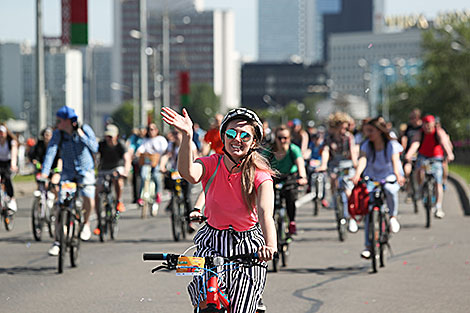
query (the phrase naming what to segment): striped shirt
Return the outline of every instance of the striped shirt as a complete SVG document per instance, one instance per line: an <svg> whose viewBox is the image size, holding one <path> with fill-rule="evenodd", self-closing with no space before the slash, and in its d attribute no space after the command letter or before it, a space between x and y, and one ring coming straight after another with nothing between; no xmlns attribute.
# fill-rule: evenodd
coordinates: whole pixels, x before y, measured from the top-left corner
<svg viewBox="0 0 470 313"><path fill-rule="evenodd" d="M85 124L81 127L85 135L81 138L76 131L71 135L68 134L59 130L55 130L49 143L43 165L42 173L48 175L49 175L54 158L59 148L60 148L60 156L63 162L62 175L66 177L74 177L77 175L84 176L86 172L94 169L94 164L93 153L97 153L98 149L98 143L91 127ZM58 147L60 142L62 147Z"/></svg>

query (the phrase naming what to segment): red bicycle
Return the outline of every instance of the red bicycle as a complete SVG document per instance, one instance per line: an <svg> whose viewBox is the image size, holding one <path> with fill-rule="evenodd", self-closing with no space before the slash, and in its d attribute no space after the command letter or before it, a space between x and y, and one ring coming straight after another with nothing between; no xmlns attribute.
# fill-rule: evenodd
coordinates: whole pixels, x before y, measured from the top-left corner
<svg viewBox="0 0 470 313"><path fill-rule="evenodd" d="M206 272L209 273L209 277L205 283L201 285L200 295L206 294L206 301L207 307L203 309L197 307L194 312L207 313L231 313L230 301L225 293L219 288L218 281L219 274L218 267L222 267L226 270L234 270L240 267L262 266L264 267L268 266L259 261L258 253L243 254L226 257L200 257L186 256L185 253L181 254L155 253L143 253L143 261L167 261L153 269L152 273L162 270L176 270L176 275L187 276L200 276L203 280ZM267 310L261 300L258 306L257 313L263 313Z"/></svg>

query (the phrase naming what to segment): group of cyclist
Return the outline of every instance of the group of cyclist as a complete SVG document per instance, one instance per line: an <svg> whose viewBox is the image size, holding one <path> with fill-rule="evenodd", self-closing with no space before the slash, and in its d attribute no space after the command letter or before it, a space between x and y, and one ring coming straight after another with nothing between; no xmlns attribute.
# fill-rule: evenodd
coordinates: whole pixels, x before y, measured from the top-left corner
<svg viewBox="0 0 470 313"><path fill-rule="evenodd" d="M325 127L309 125L308 130L303 130L301 121L296 119L273 130L259 119L255 112L244 108L233 109L224 116L217 114L212 128L205 134L195 130L192 120L183 108L182 115L167 107L162 109L162 120L174 128L165 138L154 123L139 129L125 143L120 140L118 127L112 124L106 125L103 141L98 142L91 126L78 124L78 117L72 108L64 106L56 113L57 121L55 129L47 127L41 134L41 138L29 156L40 173L59 189L59 182L74 181L82 185L84 224L80 237L85 241L90 239L92 233L99 234L98 227L93 232L90 226L90 216L93 211L100 186L100 173L111 171L117 175L115 189L118 211L125 212L122 196L124 181L132 171L133 202L142 205L140 197L144 178L139 174L146 158L151 164L151 178L155 184L155 203L160 204L162 200L162 174L175 169L188 183L184 189L186 212L194 220L204 216L208 219L193 238L197 245L196 256L228 256L245 253L257 252L261 261L270 261L277 250L276 228L273 221L274 199L274 184L279 181L289 181L301 186L310 184L310 176L316 173L325 173L330 178L331 194L339 187L337 167L349 167L343 187L347 196L364 175L379 180L394 178L385 186L386 200L390 215L390 230L395 233L399 231L398 212L398 191L410 177L412 160L417 154L416 173L419 182L423 178L418 166L423 158L436 158L435 174L438 186L435 209L436 218L444 217L442 206L443 190L442 185L443 163L454 160L450 138L432 115L421 118L419 110L412 110L409 122L400 139L382 117L363 119L360 132L355 129L353 119L343 111L330 114ZM254 312L261 298L266 280L266 266L227 272L220 283L231 299L232 312ZM0 168L6 172L3 177L12 210L16 210L12 185L8 173L15 170L16 143L2 124L0 128ZM284 194L289 222L288 230L291 237L297 234L296 213L297 188L293 188ZM192 207L189 198L190 184L202 183L203 191ZM358 232L357 220L350 216L346 201L342 208L350 232ZM187 286L193 306L198 303L198 278ZM366 259L371 257L367 231L365 226L365 248L360 255ZM48 251L50 255L58 255L58 238ZM326 198L321 200L324 207L330 205ZM96 182L95 163L99 168ZM337 201L332 197L332 206Z"/></svg>

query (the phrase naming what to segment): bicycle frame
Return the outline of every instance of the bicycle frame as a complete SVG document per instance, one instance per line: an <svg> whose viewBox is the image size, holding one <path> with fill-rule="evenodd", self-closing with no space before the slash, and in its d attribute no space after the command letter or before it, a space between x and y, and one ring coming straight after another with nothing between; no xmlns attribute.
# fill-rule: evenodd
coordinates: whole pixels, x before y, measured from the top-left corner
<svg viewBox="0 0 470 313"><path fill-rule="evenodd" d="M224 266L239 265L239 267L232 268L231 270L237 269L241 266L263 266L256 263L258 259L257 253L237 255L228 258L217 256L219 257L204 257L204 267L180 265L188 262L179 262L180 257L186 257L185 253L196 246L188 248L183 254L151 253L143 253L143 261L165 261L167 262L151 270L154 273L162 269L171 270L185 269L192 270L201 270L203 271L201 276L204 281L204 273L206 272L210 274L206 282L203 282L200 294L205 294L207 307L203 309L200 309L198 304L194 312L207 313L225 313L223 312L230 313L230 301L227 295L219 288L218 281L219 273L216 269L220 266Z"/></svg>

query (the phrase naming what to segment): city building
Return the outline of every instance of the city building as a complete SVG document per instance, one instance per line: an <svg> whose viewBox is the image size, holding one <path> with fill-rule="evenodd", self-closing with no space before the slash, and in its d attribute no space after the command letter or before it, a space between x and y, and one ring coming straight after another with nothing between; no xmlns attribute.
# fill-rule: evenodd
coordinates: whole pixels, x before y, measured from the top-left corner
<svg viewBox="0 0 470 313"><path fill-rule="evenodd" d="M326 85L326 74L323 65L313 65L289 63L270 63L258 62L256 63L246 63L242 65L241 80L242 105L247 107L254 108L285 107L290 101L295 101L302 102L304 98L314 94L328 94L328 88Z"/></svg>
<svg viewBox="0 0 470 313"><path fill-rule="evenodd" d="M162 75L165 70L163 61L162 16L164 12L168 12L169 22L169 44L170 102L162 105L179 106L178 76L181 71L189 72L190 84L205 83L213 86L215 94L221 98L221 111L240 105L237 81L234 77L236 73L236 63L234 49L234 18L232 12L219 10L209 11L201 11L201 1L169 1L168 10L156 7L152 1L148 3L148 18L147 22L148 44L148 52L149 101L154 101L156 96L161 98L164 91L162 80L166 79ZM134 86L135 75L139 73L140 52L139 41L135 35L140 28L139 19L139 0L128 0L115 3L114 38L115 48L113 58L114 81L120 84L127 90L132 90ZM112 98L120 103L122 99L132 99L132 93L121 90L116 92Z"/></svg>
<svg viewBox="0 0 470 313"><path fill-rule="evenodd" d="M11 109L16 118L20 118L22 114L23 101L23 83L22 68L21 45L16 43L0 43L0 105Z"/></svg>
<svg viewBox="0 0 470 313"><path fill-rule="evenodd" d="M55 113L61 106L67 105L75 109L79 117L79 121L83 123L83 84L82 53L78 50L57 46L46 48L45 57L45 80L47 116L47 125L55 125ZM21 52L22 62L22 75L23 87L22 110L25 114L24 119L27 120L32 134L37 136L38 120L38 114L36 102L36 69L35 52L34 48L28 45L24 45Z"/></svg>
<svg viewBox="0 0 470 313"><path fill-rule="evenodd" d="M421 42L422 29L413 28L402 31L390 33L354 32L331 34L329 42L328 73L332 83L332 95L354 95L368 99L371 107L371 115L377 115L377 104L384 102L382 97L387 95L383 91L388 85L399 80L406 80L412 83L414 75L418 73L422 55Z"/></svg>

